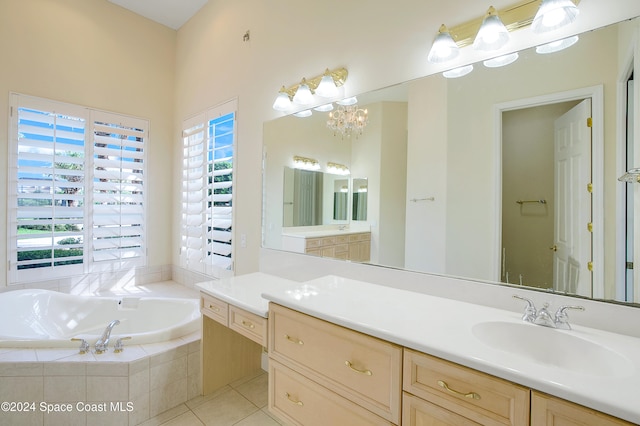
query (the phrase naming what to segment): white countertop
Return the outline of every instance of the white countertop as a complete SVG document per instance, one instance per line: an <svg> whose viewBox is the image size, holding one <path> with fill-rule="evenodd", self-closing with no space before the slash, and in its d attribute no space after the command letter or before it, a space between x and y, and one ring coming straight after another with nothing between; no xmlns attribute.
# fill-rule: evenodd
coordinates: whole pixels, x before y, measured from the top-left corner
<svg viewBox="0 0 640 426"><path fill-rule="evenodd" d="M259 272L216 280L207 281L196 284L196 288L206 293L264 318L268 318L268 307L269 301L263 298L260 294L266 289L273 291L289 288L300 284L294 281Z"/></svg>
<svg viewBox="0 0 640 426"><path fill-rule="evenodd" d="M584 372L574 372L524 356L499 350L478 339L472 330L474 324L496 321L540 327L522 322L520 314L488 307L333 276L329 276L288 286L278 279L273 287L268 280L259 283L264 298L295 310L413 349L461 364L594 409L636 423L640 423L640 398L636 389L640 383L640 339L575 325L570 331L548 329L554 333L567 333L575 337L596 343L623 356L625 367L614 373L606 375L591 374L587 365ZM548 350L551 358L558 350L550 344Z"/></svg>
<svg viewBox="0 0 640 426"><path fill-rule="evenodd" d="M370 232L370 229L346 229L342 230L336 229L323 229L319 230L308 230L292 231L290 230L281 232L283 236L297 238L311 238L329 236L345 235L361 233Z"/></svg>

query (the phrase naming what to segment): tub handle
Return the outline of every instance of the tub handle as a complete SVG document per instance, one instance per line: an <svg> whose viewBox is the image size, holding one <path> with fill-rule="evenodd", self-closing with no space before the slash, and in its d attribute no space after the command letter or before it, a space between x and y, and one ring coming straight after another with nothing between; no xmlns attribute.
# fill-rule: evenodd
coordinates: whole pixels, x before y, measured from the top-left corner
<svg viewBox="0 0 640 426"><path fill-rule="evenodd" d="M118 338L114 346L114 353L119 353L123 351L124 349L123 339L124 340L130 340L131 338L131 336L127 336L127 337Z"/></svg>
<svg viewBox="0 0 640 426"><path fill-rule="evenodd" d="M73 338L69 339L72 341L76 341L80 342L79 352L80 354L84 354L90 351L90 346L88 342L84 339L80 338Z"/></svg>

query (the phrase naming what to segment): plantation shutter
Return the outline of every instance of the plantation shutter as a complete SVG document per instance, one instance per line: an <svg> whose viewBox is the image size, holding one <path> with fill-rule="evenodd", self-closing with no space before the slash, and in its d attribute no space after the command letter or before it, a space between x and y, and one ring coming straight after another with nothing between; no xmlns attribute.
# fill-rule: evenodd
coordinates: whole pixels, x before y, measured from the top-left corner
<svg viewBox="0 0 640 426"><path fill-rule="evenodd" d="M220 271L233 271L233 173L235 142L235 116L236 102L232 101L211 109L204 113L185 121L183 125L182 215L180 264L185 268L210 275L220 275Z"/></svg>
<svg viewBox="0 0 640 426"><path fill-rule="evenodd" d="M207 208L207 264L224 269L232 269L232 234L233 212L233 176L235 133L235 111L229 112L228 106L224 105L209 112L208 129L208 193L209 197Z"/></svg>
<svg viewBox="0 0 640 426"><path fill-rule="evenodd" d="M108 262L110 267L120 268L130 266L137 266L144 263L145 253L145 144L148 137L148 121L106 112L94 111L92 115L93 153L93 169L92 190L93 194L92 215L92 258L94 262Z"/></svg>
<svg viewBox="0 0 640 426"><path fill-rule="evenodd" d="M194 271L204 272L203 253L204 246L202 236L202 229L205 223L205 206L206 188L204 184L205 168L205 120L206 115L202 114L183 123L183 155L182 178L182 197L181 240L180 260L181 266Z"/></svg>
<svg viewBox="0 0 640 426"><path fill-rule="evenodd" d="M10 197L16 201L9 204L9 234L12 243L10 247L10 282L14 283L66 275L83 272L84 255L83 244L85 237L84 229L85 181L85 121L83 108L72 105L12 94L10 149Z"/></svg>

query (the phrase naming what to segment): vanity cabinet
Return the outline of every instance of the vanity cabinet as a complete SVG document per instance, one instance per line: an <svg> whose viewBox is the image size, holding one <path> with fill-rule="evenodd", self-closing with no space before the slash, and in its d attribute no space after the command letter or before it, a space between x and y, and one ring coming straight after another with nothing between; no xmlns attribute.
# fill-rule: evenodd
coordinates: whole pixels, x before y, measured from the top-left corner
<svg viewBox="0 0 640 426"><path fill-rule="evenodd" d="M336 403L341 406L353 407L353 404L369 412L364 418L369 418L369 424L400 424L402 347L271 303L269 314L269 346L270 368L276 373L269 376L269 408L276 413L284 413L297 424L306 424L305 419L316 419L312 424L341 424L324 422L328 395L335 393L339 398ZM285 411L282 407L285 402L305 408ZM309 389L320 390L319 397L310 396Z"/></svg>
<svg viewBox="0 0 640 426"><path fill-rule="evenodd" d="M371 232L358 233L331 235L320 237L305 238L305 253L318 256L335 258L357 262L365 262L370 260L370 248Z"/></svg>
<svg viewBox="0 0 640 426"><path fill-rule="evenodd" d="M529 389L496 377L431 356L405 348L403 366L403 425L437 424L456 425L477 424L490 426L505 425L529 425L530 393Z"/></svg>
<svg viewBox="0 0 640 426"><path fill-rule="evenodd" d="M579 405L545 394L533 390L531 398L531 426L618 426L625 425L632 426L633 424L625 421Z"/></svg>

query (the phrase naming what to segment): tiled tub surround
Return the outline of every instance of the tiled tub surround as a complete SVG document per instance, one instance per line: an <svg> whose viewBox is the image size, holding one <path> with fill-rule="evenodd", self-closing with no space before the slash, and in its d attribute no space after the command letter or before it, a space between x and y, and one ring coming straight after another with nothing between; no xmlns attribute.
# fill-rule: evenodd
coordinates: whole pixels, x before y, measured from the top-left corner
<svg viewBox="0 0 640 426"><path fill-rule="evenodd" d="M0 401L35 402L35 412L10 413L0 412L0 425L41 425L76 424L135 425L199 395L201 390L200 330L188 335L165 342L140 345L128 345L126 340L123 353L114 353L111 344L108 352L101 354L90 353L80 354L77 348L0 348ZM198 291L170 282L140 285L102 292L107 295L134 295L198 298ZM40 403L72 403L72 412L46 414L40 410ZM77 402L97 404L86 406L88 411L78 411ZM90 412L92 408L106 407L107 412ZM119 402L122 411L111 411L117 407ZM117 404L111 408L111 401Z"/></svg>

